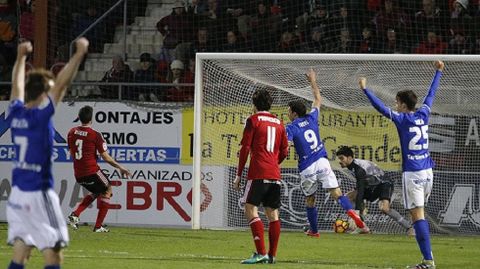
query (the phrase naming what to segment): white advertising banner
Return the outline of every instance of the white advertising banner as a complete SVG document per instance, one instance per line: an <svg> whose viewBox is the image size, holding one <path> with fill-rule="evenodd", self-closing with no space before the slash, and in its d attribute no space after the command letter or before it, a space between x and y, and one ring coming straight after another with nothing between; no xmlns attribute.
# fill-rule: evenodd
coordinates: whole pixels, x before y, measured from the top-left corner
<svg viewBox="0 0 480 269"><path fill-rule="evenodd" d="M70 105L63 103L59 105L54 117L54 124L56 129L53 172L55 180L55 189L59 195L64 213L67 216L84 195L84 190L74 181L72 161L66 143L66 136L70 128L79 125L77 118L78 110L85 105L91 105L94 109L93 128L101 132L109 147L109 154L129 169L134 176L130 179L122 179L117 171L104 162L99 162L100 166L109 177L114 187L110 210L105 222L112 224L123 224L173 226L190 226L191 205L192 165L181 165L182 139L182 110L143 110L120 103L94 103L78 102ZM11 189L11 161L15 153L6 119L8 102L0 102L0 221L6 221L5 209L7 199ZM223 209L223 184L224 170L214 167L205 167L202 183L202 218L209 215L221 216ZM96 202L81 215L81 222L94 222L97 214ZM222 220L206 217L212 226L220 224Z"/></svg>

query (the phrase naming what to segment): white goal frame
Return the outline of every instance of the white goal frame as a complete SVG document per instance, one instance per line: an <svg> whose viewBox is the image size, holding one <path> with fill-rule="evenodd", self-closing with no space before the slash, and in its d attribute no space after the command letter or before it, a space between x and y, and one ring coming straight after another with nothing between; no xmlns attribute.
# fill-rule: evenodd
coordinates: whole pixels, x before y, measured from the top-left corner
<svg viewBox="0 0 480 269"><path fill-rule="evenodd" d="M407 54L290 54L268 53L196 53L196 61L194 107L194 128L193 163L192 200L192 214L191 223L192 229L201 229L200 218L201 190L200 191L201 182L201 124L203 104L203 60L233 60L237 59L244 60L302 60L306 61L325 60L371 61L430 61L441 60L446 62L450 61L465 62L480 62L480 55L429 55Z"/></svg>

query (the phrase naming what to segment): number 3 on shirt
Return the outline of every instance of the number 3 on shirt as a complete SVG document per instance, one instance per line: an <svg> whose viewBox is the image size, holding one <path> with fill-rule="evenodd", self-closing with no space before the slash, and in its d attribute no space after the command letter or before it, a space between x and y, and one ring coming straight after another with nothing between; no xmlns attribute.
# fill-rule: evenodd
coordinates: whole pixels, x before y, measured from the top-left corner
<svg viewBox="0 0 480 269"><path fill-rule="evenodd" d="M428 149L428 135L427 131L428 129L428 125L424 125L420 127L416 126L408 128L410 133L415 133L415 135L410 141L408 146L409 150L415 150ZM425 141L425 143L421 145L417 144L421 137L422 139L422 136Z"/></svg>
<svg viewBox="0 0 480 269"><path fill-rule="evenodd" d="M82 152L83 144L83 140L79 139L78 138L75 142L75 144L77 147L77 149L75 153L75 157L78 161L79 160L83 157Z"/></svg>

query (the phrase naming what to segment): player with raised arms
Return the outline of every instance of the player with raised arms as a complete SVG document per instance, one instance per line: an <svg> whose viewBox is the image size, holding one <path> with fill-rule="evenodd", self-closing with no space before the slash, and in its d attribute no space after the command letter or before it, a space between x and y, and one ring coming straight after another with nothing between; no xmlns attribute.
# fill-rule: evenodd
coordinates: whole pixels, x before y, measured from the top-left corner
<svg viewBox="0 0 480 269"><path fill-rule="evenodd" d="M405 208L409 210L415 231L417 243L423 256L423 262L407 268L426 269L435 268L431 247L428 221L425 219L424 208L431 193L433 182L433 170L434 163L430 155L428 147L428 129L429 117L432 105L444 68L444 64L441 60L434 63L436 71L428 92L421 107L416 110L417 96L412 90L402 90L397 93L396 98L396 111L385 106L366 86L366 78L360 78L359 83L360 88L364 92L375 109L383 115L393 121L398 131L402 152L402 179L404 204Z"/></svg>
<svg viewBox="0 0 480 269"><path fill-rule="evenodd" d="M307 217L310 227L305 233L309 236L315 237L319 237L318 228L318 211L315 204L316 199L315 195L320 181L323 188L328 190L332 198L338 202L347 213L355 222L358 228L358 233L369 233L369 229L354 210L349 200L342 192L340 188L336 177L330 166L325 148L320 136L318 122L322 98L316 80L316 72L312 69L307 72L306 76L311 85L311 89L314 99L310 113L307 113L307 108L303 101L299 100L289 102L288 117L292 121L286 128L288 140L293 143L299 157L298 164L298 168L300 172L301 183L301 188L306 198L306 205Z"/></svg>
<svg viewBox="0 0 480 269"><path fill-rule="evenodd" d="M41 251L43 255L46 269L59 269L63 259L62 248L67 246L69 239L68 232L58 197L53 188L54 182L52 171L53 139L55 133L52 120L57 104L62 101L68 87L74 78L79 66L88 50L88 39L81 38L76 41L76 51L65 67L60 72L56 80L51 72L41 69L34 69L27 75L25 83L25 64L27 56L32 52L32 46L30 42L24 42L18 45L17 56L12 75L12 88L7 120L10 124L12 138L15 148L15 157L13 162L12 181L12 189L8 199L6 212L8 224L8 243L13 246L13 256L8 269L23 269L31 254L31 250L35 247Z"/></svg>
<svg viewBox="0 0 480 269"><path fill-rule="evenodd" d="M281 205L280 196L281 185L280 184L281 176L279 164L285 159L288 154L288 144L285 129L280 119L269 112L273 100L269 92L264 89L257 89L252 96L254 114L247 119L244 129L242 139L236 178L233 186L235 190L240 191L240 186L242 174L249 154L250 156L250 165L248 169L247 179L242 200L245 205L245 215L250 227L256 248L256 252L249 258L242 261L243 264L267 263L275 263L275 260L280 233L280 222L278 209ZM264 225L258 214L258 205L263 204L266 216L269 222L269 247L268 256L265 249L264 236Z"/></svg>
<svg viewBox="0 0 480 269"><path fill-rule="evenodd" d="M84 106L79 110L78 117L82 125L72 128L67 135L68 146L73 159L74 173L76 181L91 193L86 195L69 216L68 221L74 230L78 229L79 218L81 213L98 197L98 212L96 222L93 229L94 232L109 232L109 229L104 226L103 222L107 214L110 204L110 199L112 195L112 187L107 175L101 170L97 163L97 151L103 160L112 166L120 170L122 176L127 177L131 176L130 172L113 159L107 151L107 146L101 134L92 128L93 108L90 106Z"/></svg>

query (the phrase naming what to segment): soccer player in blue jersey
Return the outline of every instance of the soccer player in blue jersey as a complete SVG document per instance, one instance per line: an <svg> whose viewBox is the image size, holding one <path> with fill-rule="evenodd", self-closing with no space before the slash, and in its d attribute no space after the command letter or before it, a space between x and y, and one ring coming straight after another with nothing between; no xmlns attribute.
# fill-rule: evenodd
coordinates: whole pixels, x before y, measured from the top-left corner
<svg viewBox="0 0 480 269"><path fill-rule="evenodd" d="M429 225L424 215L424 207L430 195L433 184L433 174L432 169L434 165L428 149L428 125L431 108L435 94L439 85L440 78L444 69L444 64L441 60L434 63L436 71L429 90L421 107L416 110L417 97L413 91L409 90L403 90L398 92L396 96L396 111L385 106L366 86L366 78L360 78L359 85L364 92L375 109L385 116L393 121L398 131L402 152L402 181L403 187L404 205L410 212L416 235L416 239L423 257L423 261L419 264L408 267L418 269L435 268L435 265L431 248L429 230Z"/></svg>
<svg viewBox="0 0 480 269"><path fill-rule="evenodd" d="M8 199L6 212L8 224L8 243L13 246L13 256L8 269L23 269L34 246L43 253L46 269L59 269L62 261L62 248L68 244L68 233L66 225L61 209L58 196L53 189L52 162L54 130L52 120L56 105L62 100L68 86L73 79L84 56L88 50L88 42L84 37L76 41L76 52L55 80L51 72L41 69L34 69L29 73L25 83L25 64L27 56L33 50L30 42L21 43L18 47L18 52L12 75L12 88L7 120L10 124L12 138L16 152L13 163L12 180L12 190Z"/></svg>
<svg viewBox="0 0 480 269"><path fill-rule="evenodd" d="M288 116L292 122L286 126L288 141L293 142L295 148L299 158L298 163L298 168L300 172L301 184L301 188L306 197L306 206L307 218L311 228L305 232L308 236L319 237L318 228L318 212L315 203L315 194L317 190L319 182L322 183L322 187L328 190L332 198L336 200L347 213L355 222L361 233L369 233L369 229L354 210L349 200L342 192L340 188L336 177L327 158L327 154L319 133L318 119L320 114L321 98L320 91L317 85L316 78L316 74L314 70L310 70L306 75L308 80L311 84L311 88L314 99L310 113L306 113L307 109L302 100L288 102L289 109Z"/></svg>

